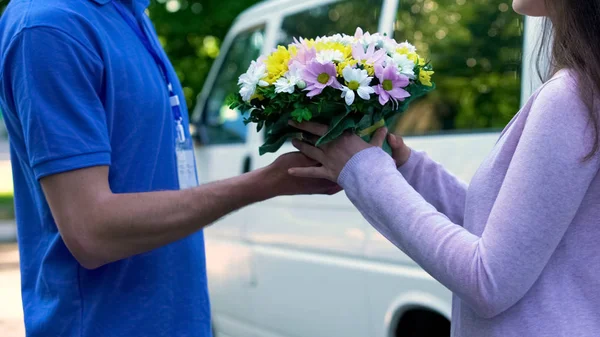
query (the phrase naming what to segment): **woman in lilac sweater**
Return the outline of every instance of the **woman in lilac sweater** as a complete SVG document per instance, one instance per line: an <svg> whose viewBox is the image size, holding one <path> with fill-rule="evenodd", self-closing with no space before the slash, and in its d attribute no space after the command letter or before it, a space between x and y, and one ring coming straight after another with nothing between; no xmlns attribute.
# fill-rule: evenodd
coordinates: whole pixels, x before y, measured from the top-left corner
<svg viewBox="0 0 600 337"><path fill-rule="evenodd" d="M394 150L394 158L350 133L320 149L296 140L294 145L301 151L321 163L320 167L291 169L290 175L327 178L340 184L349 198L374 227L440 282L453 292L452 335L468 337L547 336L600 336L600 154L598 150L598 101L593 92L600 92L600 0L514 0L513 7L522 14L547 16L552 22L554 43L552 50L554 74L530 99L505 129L495 146L467 187L422 152L411 150L392 135L388 138ZM296 127L317 135L325 134L326 126L304 122ZM380 142L385 138L386 130L379 130L374 138Z"/></svg>

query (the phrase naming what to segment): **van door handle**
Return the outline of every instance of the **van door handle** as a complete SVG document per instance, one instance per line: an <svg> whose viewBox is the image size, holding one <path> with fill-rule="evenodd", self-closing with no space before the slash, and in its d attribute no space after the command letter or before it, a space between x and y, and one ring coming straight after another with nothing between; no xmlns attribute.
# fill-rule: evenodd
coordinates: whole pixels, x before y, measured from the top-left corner
<svg viewBox="0 0 600 337"><path fill-rule="evenodd" d="M252 168L252 161L250 156L247 156L244 160L243 162L242 173L243 174L250 172Z"/></svg>

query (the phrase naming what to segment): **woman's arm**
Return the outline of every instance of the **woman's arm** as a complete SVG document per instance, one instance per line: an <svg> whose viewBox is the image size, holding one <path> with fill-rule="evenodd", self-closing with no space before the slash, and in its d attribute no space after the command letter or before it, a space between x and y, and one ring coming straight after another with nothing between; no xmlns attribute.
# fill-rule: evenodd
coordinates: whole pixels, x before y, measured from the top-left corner
<svg viewBox="0 0 600 337"><path fill-rule="evenodd" d="M365 149L358 136L346 135L320 149L295 142L302 152L322 163L323 167L291 169L291 174L338 180L350 199L373 226L483 317L493 317L511 307L523 297L539 277L574 218L590 185L600 166L599 154L587 162L583 160L593 144L586 108L572 86L554 80L540 92L533 106L493 207L480 237L457 225L423 199L397 170L394 161L382 150L375 148ZM304 130L319 132L323 131L313 125L303 125ZM349 153L356 153L348 163Z"/></svg>
<svg viewBox="0 0 600 337"><path fill-rule="evenodd" d="M467 185L449 172L441 165L433 160L424 152L414 150L407 147L401 138L399 139L393 135L389 135L388 140L392 149L392 155L397 165L400 172L406 180L425 200L436 208L440 212L444 214L453 222L459 225L463 224L465 205L467 190Z"/></svg>
<svg viewBox="0 0 600 337"><path fill-rule="evenodd" d="M541 92L531 112L499 193L481 237L472 234L439 213L417 193L397 171L394 163L382 150L372 148L361 152L350 161L340 175L339 181L350 199L375 228L422 266L426 270L483 316L492 317L506 310L522 298L538 278L576 214L592 180L596 175L600 166L598 156L589 161L582 161L591 148L588 122L584 107L575 94L566 92L564 87L551 85ZM378 168L377 174L366 174L374 168Z"/></svg>

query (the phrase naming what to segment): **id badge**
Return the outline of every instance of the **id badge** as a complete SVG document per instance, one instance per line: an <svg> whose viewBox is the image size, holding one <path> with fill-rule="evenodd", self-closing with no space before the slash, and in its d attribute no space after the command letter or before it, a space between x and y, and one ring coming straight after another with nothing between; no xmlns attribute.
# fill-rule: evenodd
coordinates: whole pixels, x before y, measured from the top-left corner
<svg viewBox="0 0 600 337"><path fill-rule="evenodd" d="M196 167L193 144L191 139L187 138L184 142L177 142L176 145L177 169L178 173L179 186L180 190L191 188L198 186Z"/></svg>

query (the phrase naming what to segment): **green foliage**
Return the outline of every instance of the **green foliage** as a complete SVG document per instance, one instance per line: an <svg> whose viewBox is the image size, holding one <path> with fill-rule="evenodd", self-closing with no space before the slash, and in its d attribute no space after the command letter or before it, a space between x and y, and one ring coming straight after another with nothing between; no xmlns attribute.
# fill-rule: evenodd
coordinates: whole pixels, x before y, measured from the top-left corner
<svg viewBox="0 0 600 337"><path fill-rule="evenodd" d="M13 195L11 194L0 194L0 220L13 219L14 217L14 202Z"/></svg>
<svg viewBox="0 0 600 337"><path fill-rule="evenodd" d="M304 121L310 121L312 118L312 113L309 108L303 107L305 108L298 108L293 111L291 115L292 119L297 122L302 123Z"/></svg>
<svg viewBox="0 0 600 337"><path fill-rule="evenodd" d="M399 41L407 39L414 42L420 53L432 61L436 72L434 76L438 90L425 98L423 103L429 103L434 109L432 118L436 123L421 123L421 129L404 128L404 134L418 133L457 129L503 128L520 107L520 88L523 18L511 10L510 3L505 0L474 0L470 1L444 0L427 1L413 0L405 0L400 2L394 38Z"/></svg>

